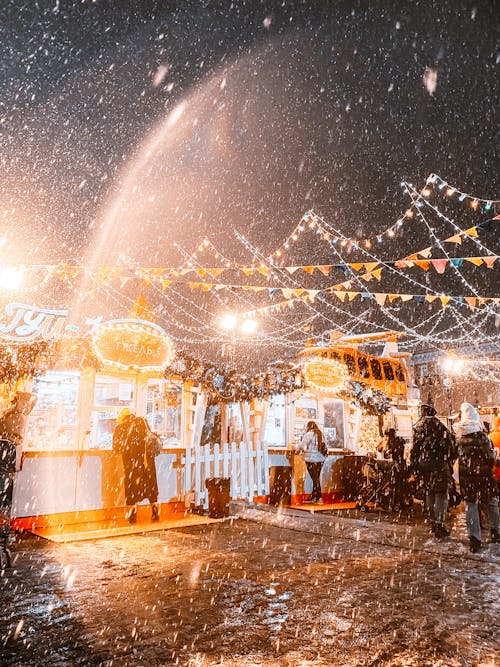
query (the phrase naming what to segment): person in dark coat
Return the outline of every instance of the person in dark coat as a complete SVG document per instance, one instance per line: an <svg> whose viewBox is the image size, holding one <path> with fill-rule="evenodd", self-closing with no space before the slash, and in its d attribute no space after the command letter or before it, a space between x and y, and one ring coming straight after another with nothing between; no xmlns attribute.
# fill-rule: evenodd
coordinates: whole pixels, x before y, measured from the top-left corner
<svg viewBox="0 0 500 667"><path fill-rule="evenodd" d="M128 523L135 523L137 519L137 504L144 499L148 499L152 507L152 521L159 521L158 490L154 453L151 448L148 437L150 433L149 426L144 418L137 417L127 408L123 408L118 415L116 426L113 433L113 452L121 454L124 468L125 504L132 507L127 514Z"/></svg>
<svg viewBox="0 0 500 667"><path fill-rule="evenodd" d="M410 462L413 470L423 483L425 495L425 503L431 524L432 533L439 538L450 536L445 524L448 506L448 495L452 478L453 464L457 457L455 438L436 416L436 411L432 406L424 404L421 407L421 416L413 428L413 444L410 456Z"/></svg>
<svg viewBox="0 0 500 667"><path fill-rule="evenodd" d="M461 407L461 419L453 427L457 437L459 464L459 477L460 489L465 501L466 520L469 539L470 549L473 553L477 553L482 548L480 519L479 512L479 502L484 503L487 508L488 521L491 533L491 542L500 543L500 525L498 492L493 473L493 469L495 462L495 453L491 440L484 431L479 415L473 406L468 403L463 403Z"/></svg>
<svg viewBox="0 0 500 667"><path fill-rule="evenodd" d="M405 443L404 439L396 434L396 428L389 428L386 432L387 439L384 446L381 450L385 459L390 459L393 463L393 467L391 473L391 479L392 493L391 504L393 508L401 508L405 503L406 462L404 457Z"/></svg>
<svg viewBox="0 0 500 667"><path fill-rule="evenodd" d="M37 395L29 392L17 392L12 399L11 404L0 417L0 507L11 508L13 487L15 472L20 468L17 464L21 461L22 449L26 427L27 419L37 401Z"/></svg>

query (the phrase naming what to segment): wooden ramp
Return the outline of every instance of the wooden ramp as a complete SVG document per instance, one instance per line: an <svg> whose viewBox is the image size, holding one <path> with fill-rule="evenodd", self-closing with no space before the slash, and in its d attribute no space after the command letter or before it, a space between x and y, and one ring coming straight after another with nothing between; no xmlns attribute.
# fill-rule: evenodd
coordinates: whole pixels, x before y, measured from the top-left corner
<svg viewBox="0 0 500 667"><path fill-rule="evenodd" d="M107 520L43 527L33 527L28 531L38 536L57 543L62 543L109 538L121 536L139 534L213 523L224 520L222 519L213 519L203 516L186 514L177 518L167 518L156 522L148 521L139 521L135 524L130 524L125 520Z"/></svg>

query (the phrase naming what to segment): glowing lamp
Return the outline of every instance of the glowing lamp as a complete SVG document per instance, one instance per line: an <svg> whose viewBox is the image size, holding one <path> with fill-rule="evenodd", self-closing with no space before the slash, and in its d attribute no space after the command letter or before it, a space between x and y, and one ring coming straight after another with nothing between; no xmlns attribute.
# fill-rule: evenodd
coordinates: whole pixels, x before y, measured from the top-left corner
<svg viewBox="0 0 500 667"><path fill-rule="evenodd" d="M6 267L0 270L0 288L8 290L15 290L19 288L22 284L24 275L24 271L22 268Z"/></svg>
<svg viewBox="0 0 500 667"><path fill-rule="evenodd" d="M256 332L257 327L257 323L255 320L251 319L244 319L241 325L241 333L245 334L246 335L251 335Z"/></svg>
<svg viewBox="0 0 500 667"><path fill-rule="evenodd" d="M237 321L237 317L233 314L229 313L225 315L224 315L220 322L220 327L225 330L232 330L236 327Z"/></svg>

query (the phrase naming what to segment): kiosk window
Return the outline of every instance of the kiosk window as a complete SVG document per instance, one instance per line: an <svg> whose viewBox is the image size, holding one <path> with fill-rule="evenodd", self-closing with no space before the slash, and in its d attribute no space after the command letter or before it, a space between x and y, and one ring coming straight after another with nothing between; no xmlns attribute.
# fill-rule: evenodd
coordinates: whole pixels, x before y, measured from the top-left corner
<svg viewBox="0 0 500 667"><path fill-rule="evenodd" d="M389 361L383 361L383 367L385 378L390 381L394 380L394 374L393 369Z"/></svg>
<svg viewBox="0 0 500 667"><path fill-rule="evenodd" d="M348 371L349 375L356 375L357 370L355 360L353 356L349 354L344 354L344 363L346 364Z"/></svg>
<svg viewBox="0 0 500 667"><path fill-rule="evenodd" d="M334 361L341 362L341 356L338 352L334 351L330 351L329 354L329 358Z"/></svg>
<svg viewBox="0 0 500 667"><path fill-rule="evenodd" d="M382 375L380 362L376 359L371 359L370 362L373 376L375 380L380 380L382 379Z"/></svg>
<svg viewBox="0 0 500 667"><path fill-rule="evenodd" d="M404 374L400 364L398 363L399 364L395 364L395 369L396 379L400 382L404 382L405 380Z"/></svg>
<svg viewBox="0 0 500 667"><path fill-rule="evenodd" d="M369 368L368 361L365 357L359 355L358 360L358 364L361 377L365 378L369 378L370 376L370 372Z"/></svg>

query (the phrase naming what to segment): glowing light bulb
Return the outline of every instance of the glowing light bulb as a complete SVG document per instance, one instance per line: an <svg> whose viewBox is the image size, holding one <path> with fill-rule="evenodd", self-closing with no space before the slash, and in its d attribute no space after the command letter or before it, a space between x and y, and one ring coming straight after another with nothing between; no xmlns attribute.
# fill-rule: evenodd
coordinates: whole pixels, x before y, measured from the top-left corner
<svg viewBox="0 0 500 667"><path fill-rule="evenodd" d="M241 333L248 335L254 334L257 328L257 323L255 320L251 319L244 319L241 326Z"/></svg>
<svg viewBox="0 0 500 667"><path fill-rule="evenodd" d="M431 194L431 190L428 188L424 188L421 193L423 196L427 197Z"/></svg>
<svg viewBox="0 0 500 667"><path fill-rule="evenodd" d="M474 211L475 210L478 208L478 200L474 199L471 203L471 207Z"/></svg>
<svg viewBox="0 0 500 667"><path fill-rule="evenodd" d="M229 313L228 313L223 316L223 317L220 322L220 326L221 328L229 331L229 330L233 330L236 326L237 322L237 316L233 314Z"/></svg>
<svg viewBox="0 0 500 667"><path fill-rule="evenodd" d="M405 212L405 216L408 218L412 218L414 214L413 210L409 209Z"/></svg>
<svg viewBox="0 0 500 667"><path fill-rule="evenodd" d="M22 284L24 275L24 268L6 267L0 270L0 288L8 290L15 290L19 288Z"/></svg>
<svg viewBox="0 0 500 667"><path fill-rule="evenodd" d="M388 232L388 236L390 237L394 237L395 233L393 229L389 229Z"/></svg>
<svg viewBox="0 0 500 667"><path fill-rule="evenodd" d="M451 188L451 187L447 189L446 193L450 198L455 192L454 188Z"/></svg>

